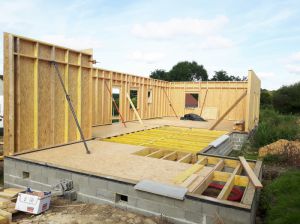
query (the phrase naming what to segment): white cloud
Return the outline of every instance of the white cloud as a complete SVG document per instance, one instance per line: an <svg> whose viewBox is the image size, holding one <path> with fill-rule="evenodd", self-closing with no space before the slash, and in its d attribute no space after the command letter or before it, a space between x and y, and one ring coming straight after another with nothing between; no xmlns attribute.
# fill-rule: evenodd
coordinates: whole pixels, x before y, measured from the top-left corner
<svg viewBox="0 0 300 224"><path fill-rule="evenodd" d="M138 62L142 62L150 64L157 62L162 59L163 59L165 55L163 53L159 52L150 52L134 51L127 57L131 60L138 61Z"/></svg>
<svg viewBox="0 0 300 224"><path fill-rule="evenodd" d="M293 74L300 75L300 52L296 52L292 54L284 60L283 60L285 63L285 67L289 73Z"/></svg>
<svg viewBox="0 0 300 224"><path fill-rule="evenodd" d="M200 48L205 49L215 49L228 48L233 47L234 44L233 43L231 40L221 36L210 36L212 37L208 37L200 44Z"/></svg>
<svg viewBox="0 0 300 224"><path fill-rule="evenodd" d="M103 46L102 42L98 39L94 38L90 36L86 36L82 37L78 36L74 37L71 37L63 35L45 35L40 38L40 39L47 42L61 46L68 47L74 49L82 50L83 49L96 48L100 48Z"/></svg>
<svg viewBox="0 0 300 224"><path fill-rule="evenodd" d="M161 22L149 22L145 24L137 24L133 26L132 33L137 37L153 39L165 39L180 36L188 35L203 36L211 35L217 32L222 29L224 25L228 23L228 18L224 16L218 16L213 19L209 20L189 18L174 18L167 21Z"/></svg>
<svg viewBox="0 0 300 224"><path fill-rule="evenodd" d="M287 64L286 67L288 71L289 72L293 74L295 74L300 75L300 64Z"/></svg>
<svg viewBox="0 0 300 224"><path fill-rule="evenodd" d="M300 52L297 52L293 54L290 56L290 61L299 62L300 62Z"/></svg>
<svg viewBox="0 0 300 224"><path fill-rule="evenodd" d="M272 72L256 72L257 76L262 79L270 78L275 77L275 74Z"/></svg>

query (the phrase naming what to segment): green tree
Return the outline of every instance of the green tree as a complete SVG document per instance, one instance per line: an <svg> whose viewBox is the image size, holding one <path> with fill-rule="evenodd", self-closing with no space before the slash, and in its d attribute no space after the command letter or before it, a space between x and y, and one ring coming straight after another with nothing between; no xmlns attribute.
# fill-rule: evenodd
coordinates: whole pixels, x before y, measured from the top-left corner
<svg viewBox="0 0 300 224"><path fill-rule="evenodd" d="M272 107L272 96L271 92L265 89L261 89L260 102L261 107Z"/></svg>
<svg viewBox="0 0 300 224"><path fill-rule="evenodd" d="M164 80L169 81L201 81L199 80L207 81L208 79L207 71L205 69L202 65L196 64L198 63L194 61L192 62L185 61L177 63L169 72L167 72L163 70L155 70L155 71L151 73L150 77L152 78Z"/></svg>
<svg viewBox="0 0 300 224"><path fill-rule="evenodd" d="M296 83L288 86L284 86L274 92L273 97L273 105L276 110L283 113L300 113L300 81Z"/></svg>
<svg viewBox="0 0 300 224"><path fill-rule="evenodd" d="M185 61L184 62L180 62L175 65L169 72L169 76L170 80L168 81L200 81L200 80L204 81L208 80L208 77L207 72L203 66L204 65L198 65L195 61L191 62Z"/></svg>
<svg viewBox="0 0 300 224"><path fill-rule="evenodd" d="M154 70L156 71L151 72L150 78L162 80L168 81L169 77L168 79L168 74L165 70L159 69Z"/></svg>
<svg viewBox="0 0 300 224"><path fill-rule="evenodd" d="M229 76L226 71L222 70L218 71L215 71L215 75L209 80L214 81L242 81L246 80L246 77L239 78L241 77L237 76L233 76L231 75Z"/></svg>

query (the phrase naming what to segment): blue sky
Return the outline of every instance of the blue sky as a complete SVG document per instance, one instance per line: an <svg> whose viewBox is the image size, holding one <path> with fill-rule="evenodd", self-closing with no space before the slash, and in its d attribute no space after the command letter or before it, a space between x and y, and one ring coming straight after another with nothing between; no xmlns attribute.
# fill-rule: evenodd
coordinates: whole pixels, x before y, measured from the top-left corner
<svg viewBox="0 0 300 224"><path fill-rule="evenodd" d="M156 69L163 69L168 70L179 61L188 60L194 60L206 68L211 77L216 70L225 70L231 75L246 75L248 69L253 69L261 79L263 88L276 89L283 85L290 84L300 80L300 1L225 1L202 1L198 0L172 1L165 0L131 1L127 0L115 1L94 1L84 0L76 1L0 0L0 31L9 32L69 47L77 49L94 48L94 59L100 62L97 66L105 68L143 76L149 76L150 72ZM0 73L2 73L3 55L1 51L0 60ZM0 49L3 49L1 40Z"/></svg>

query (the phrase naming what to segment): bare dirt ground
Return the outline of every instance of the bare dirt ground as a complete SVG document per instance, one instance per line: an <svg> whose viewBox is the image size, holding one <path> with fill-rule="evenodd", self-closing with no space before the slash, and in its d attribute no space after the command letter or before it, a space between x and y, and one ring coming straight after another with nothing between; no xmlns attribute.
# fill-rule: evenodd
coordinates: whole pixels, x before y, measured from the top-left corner
<svg viewBox="0 0 300 224"><path fill-rule="evenodd" d="M14 214L13 219L13 223L18 224L167 224L168 222L156 217L147 217L139 215L107 205L86 204L78 202L72 202L59 198L52 198L49 210L39 215L32 215L21 212Z"/></svg>

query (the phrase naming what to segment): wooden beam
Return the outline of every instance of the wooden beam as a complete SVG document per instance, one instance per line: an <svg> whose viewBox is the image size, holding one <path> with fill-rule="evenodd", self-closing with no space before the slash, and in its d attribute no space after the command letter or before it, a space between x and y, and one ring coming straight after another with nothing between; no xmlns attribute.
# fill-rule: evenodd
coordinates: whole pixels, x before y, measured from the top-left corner
<svg viewBox="0 0 300 224"><path fill-rule="evenodd" d="M174 183L176 184L180 184L182 183L193 174L201 170L204 166L205 165L194 164L194 165L182 172L177 175L174 179Z"/></svg>
<svg viewBox="0 0 300 224"><path fill-rule="evenodd" d="M35 43L34 54L36 58L37 59L34 59L34 65L33 84L34 91L33 95L34 109L33 113L34 112L33 116L34 122L34 144L33 148L37 149L38 147L38 101L39 103L38 96L38 65L39 61L37 58L38 58L39 50L39 42Z"/></svg>
<svg viewBox="0 0 300 224"><path fill-rule="evenodd" d="M206 98L208 91L208 82L206 85L206 88L207 86L206 90L203 102L200 109L200 117L202 114L204 105L205 105Z"/></svg>
<svg viewBox="0 0 300 224"><path fill-rule="evenodd" d="M177 156L177 151L173 151L175 152L172 152L168 154L161 158L161 159L168 160L172 160L172 161L176 160Z"/></svg>
<svg viewBox="0 0 300 224"><path fill-rule="evenodd" d="M225 117L226 115L230 113L235 106L247 95L247 91L245 91L230 107L217 119L209 129L209 130L213 130Z"/></svg>
<svg viewBox="0 0 300 224"><path fill-rule="evenodd" d="M69 130L69 106L67 100L65 100L64 103L64 122L64 142L66 143L68 142ZM65 55L65 61L68 63L65 65L64 84L67 92L69 92L69 63L68 65L69 59L69 51L68 49Z"/></svg>
<svg viewBox="0 0 300 224"><path fill-rule="evenodd" d="M118 107L116 102L113 96L113 94L106 83L105 81L105 85L107 89L107 90L109 93L113 102L113 104L118 112L124 127L127 128L126 124L125 123L124 119L119 109L119 107ZM121 95L120 92L119 95Z"/></svg>
<svg viewBox="0 0 300 224"><path fill-rule="evenodd" d="M224 165L224 160L220 160L209 172L208 174L203 177L204 176L198 176L198 179L189 187L189 191L198 194L202 194L206 189L212 180L214 176L214 171L218 171L223 169Z"/></svg>
<svg viewBox="0 0 300 224"><path fill-rule="evenodd" d="M177 119L178 117L178 116L173 106L171 101L164 88L162 88L169 102L169 104L172 109L172 110L174 113Z"/></svg>
<svg viewBox="0 0 300 224"><path fill-rule="evenodd" d="M244 194L242 198L241 203L247 205L251 205L253 202L255 195L256 189L252 182L250 181L244 192ZM255 165L254 172L256 176L260 176L262 164L262 161L257 161Z"/></svg>
<svg viewBox="0 0 300 224"><path fill-rule="evenodd" d="M243 165L239 164L232 173L229 179L228 179L226 183L221 191L218 196L218 199L226 200L228 197L234 185L235 181L235 175L240 174L242 170L242 166Z"/></svg>
<svg viewBox="0 0 300 224"><path fill-rule="evenodd" d="M160 158L164 156L164 150L159 150L157 151L156 151L152 153L151 153L145 157L147 157Z"/></svg>
<svg viewBox="0 0 300 224"><path fill-rule="evenodd" d="M245 158L240 156L239 158L242 165L249 177L251 181L256 188L262 188L263 186L260 181L251 168L245 159Z"/></svg>
<svg viewBox="0 0 300 224"><path fill-rule="evenodd" d="M15 91L14 60L13 50L14 48L14 39L12 35L4 32L4 65L3 63L4 69L4 94L3 92L4 98L4 155L10 155L14 154L15 146L15 106L14 108L15 102Z"/></svg>
<svg viewBox="0 0 300 224"><path fill-rule="evenodd" d="M176 162L186 163L190 163L190 162L192 158L192 154L190 153L186 155Z"/></svg>
<svg viewBox="0 0 300 224"><path fill-rule="evenodd" d="M127 93L126 92L126 96L130 104L134 111L134 112L138 119L140 124L143 125L144 125L143 120L142 122L141 118L138 113L131 99L130 98L129 94Z"/></svg>

